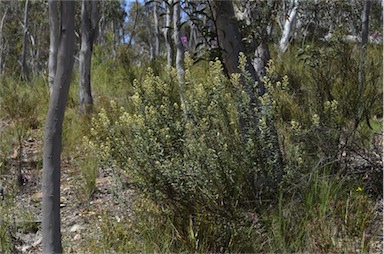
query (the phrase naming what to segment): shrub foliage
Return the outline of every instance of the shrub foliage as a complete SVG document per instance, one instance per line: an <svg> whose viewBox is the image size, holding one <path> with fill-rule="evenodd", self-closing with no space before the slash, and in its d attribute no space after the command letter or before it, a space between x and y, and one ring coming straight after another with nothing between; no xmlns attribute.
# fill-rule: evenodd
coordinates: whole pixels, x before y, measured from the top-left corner
<svg viewBox="0 0 384 254"><path fill-rule="evenodd" d="M366 147L367 132L363 117L370 118L378 109L376 93L379 89L375 84L383 78L372 71L365 75L365 86L358 94L356 60L350 47L339 44L326 51L306 49L297 56L303 61L283 70L289 74L280 78L272 61L267 68L267 76L262 79L268 93L259 97L256 122L249 106L250 99L240 82L252 84L244 68L245 56L240 56L240 72L229 79L223 74L222 65L218 60L209 63L207 70L192 65L191 59L186 56L184 100L181 104L179 85L175 70L167 69L168 76L158 77L150 67L142 81L135 80L125 109L113 101L99 112L92 122L93 127L85 140L91 151L95 151L105 166L112 167L121 179L147 201L136 201L149 209L138 209L149 216L136 225L141 234L160 231L167 235L158 244L168 243L166 251L223 252L227 251L252 252L271 250L302 251L301 240L310 242L314 240L311 234L324 237L325 245L312 244L311 250L332 250L336 245L332 237L334 226L314 227L312 232L299 228L297 232L297 243L291 241L290 233L296 222L307 224L314 222L313 217L287 217L283 214L301 210L303 214L317 212L317 204L312 204L310 195L318 193L319 189L304 188L302 181L325 167L330 168L329 174L333 174L340 164L349 169L351 164L344 163L347 158L356 161L354 157L345 156L355 149ZM321 190L325 197L318 202L324 207L322 214L331 214L338 221L339 211L330 208L337 198L330 190L327 180ZM259 216L277 205L279 210L276 218L265 216L270 222L261 222ZM278 152L284 155L283 171L276 170L279 166ZM312 207L304 205L293 205L305 196ZM339 184L329 181L340 191L347 181ZM282 206L282 196L293 201ZM276 151L275 140L279 140L281 151ZM272 232L266 231L262 224L272 226ZM152 223L158 223L155 229L144 226ZM341 70L332 66L344 64L345 68ZM338 59L338 54L349 59ZM354 233L348 229L346 235Z"/></svg>
<svg viewBox="0 0 384 254"><path fill-rule="evenodd" d="M253 229L251 212L258 209L262 191L264 200L273 198L271 184L277 185L276 178L268 165L273 164L263 148L267 143L261 143L267 136L259 133L268 133L268 127L265 122L268 111L260 118L259 131L249 128L244 136L240 133L238 120L239 114L248 115L246 107L239 102L239 96L243 102L248 100L246 93L240 89L239 75L235 75L230 83L224 75L220 61L211 62L206 77L195 75L191 67L191 60L187 58L185 84L185 105L181 105L175 71L170 69L170 75L165 82L149 69L143 82L134 82L134 92L130 98L132 106L128 109L120 108L113 101L108 109L102 109L94 120L90 136L87 141L94 151L100 151L100 157L113 166L119 168L131 185L164 209L181 235L181 239L190 239L189 234L183 230L190 227L195 228L198 237L207 237L211 238L209 251L222 251L235 243L239 247L239 240L237 230ZM265 94L260 100L264 105L271 101ZM209 236L203 231L214 229ZM191 250L195 249L195 244L187 243L187 246L194 246Z"/></svg>

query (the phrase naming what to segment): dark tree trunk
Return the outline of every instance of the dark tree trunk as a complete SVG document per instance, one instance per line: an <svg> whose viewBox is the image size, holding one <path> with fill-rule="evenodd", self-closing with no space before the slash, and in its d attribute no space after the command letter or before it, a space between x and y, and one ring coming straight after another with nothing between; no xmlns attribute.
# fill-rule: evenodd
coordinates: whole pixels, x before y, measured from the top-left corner
<svg viewBox="0 0 384 254"><path fill-rule="evenodd" d="M247 137L250 133L254 133L259 137L258 139L266 143L263 148L264 155L266 159L266 164L270 165L273 175L271 176L264 176L263 184L267 184L272 192L276 190L277 184L282 179L282 158L279 146L278 138L271 113L265 113L270 106L268 105L261 105L257 96L262 96L265 92L264 84L261 81L258 74L248 59L245 67L249 75L251 80L247 80L244 76L241 81L244 90L248 95L250 100L248 106L246 118L241 113L239 119L240 129L243 137ZM239 67L239 58L240 52L244 52L242 38L237 24L235 18L233 6L231 1L214 0L213 3L213 8L215 16L219 45L222 51L222 59L225 68L228 74L240 73ZM269 51L267 45L261 44L260 51L264 58L269 56ZM265 128L259 122L263 117L265 121L269 132L261 131L261 128ZM261 62L259 70L261 75L265 70L265 62ZM255 187L259 189L261 185L255 181ZM254 84L256 81L258 85L257 90ZM257 191L260 193L260 189Z"/></svg>
<svg viewBox="0 0 384 254"><path fill-rule="evenodd" d="M138 20L139 12L139 4L137 0L136 1L134 7L135 9L136 7L136 11L133 25L132 31L130 35L128 43L128 47L131 47L132 45L133 38L135 37L136 32L136 28Z"/></svg>
<svg viewBox="0 0 384 254"><path fill-rule="evenodd" d="M88 113L92 112L93 100L91 90L91 61L93 49L93 46L97 33L98 18L97 1L82 0L82 9L81 14L82 18L81 25L81 35L82 33L80 56L80 71L79 94L79 106L80 112L84 113Z"/></svg>
<svg viewBox="0 0 384 254"><path fill-rule="evenodd" d="M229 75L235 73L239 73L240 71L238 67L239 65L239 58L240 52L244 52L244 46L243 48L242 38L235 19L234 10L231 1L226 1L214 0L214 7L216 22L219 45L222 51L222 60L224 64L226 70ZM250 75L253 80L259 84L259 90L261 94L264 92L264 88L257 74L250 61L247 61L246 68ZM252 106L253 109L257 107L256 90L251 87L243 81L244 88L250 97Z"/></svg>
<svg viewBox="0 0 384 254"><path fill-rule="evenodd" d="M60 165L62 146L62 127L65 109L68 96L73 64L74 42L75 35L74 30L75 1L61 1L61 24L59 45L56 74L54 82L53 91L50 101L47 116L44 141L43 160L42 193L43 191L42 209L43 253L62 253L60 222Z"/></svg>

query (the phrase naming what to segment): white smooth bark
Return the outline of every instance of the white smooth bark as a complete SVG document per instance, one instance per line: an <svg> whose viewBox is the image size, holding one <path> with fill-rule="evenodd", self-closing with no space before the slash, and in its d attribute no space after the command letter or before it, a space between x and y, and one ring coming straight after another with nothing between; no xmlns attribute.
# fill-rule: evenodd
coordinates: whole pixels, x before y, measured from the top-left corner
<svg viewBox="0 0 384 254"><path fill-rule="evenodd" d="M57 63L57 57L59 41L60 28L59 30L60 24L58 6L58 2L55 0L48 0L49 16L50 39L49 53L48 66L48 80L50 91L50 95L52 95L53 91L53 86L56 73Z"/></svg>
<svg viewBox="0 0 384 254"><path fill-rule="evenodd" d="M100 0L101 8L101 16L99 22L98 42L99 44L103 44L105 42L104 39L104 35L103 33L105 28L106 20L105 16L106 6L105 1L107 0Z"/></svg>
<svg viewBox="0 0 384 254"><path fill-rule="evenodd" d="M369 19L371 7L371 0L365 0L364 8L362 14L362 45L363 49L368 43L369 22Z"/></svg>
<svg viewBox="0 0 384 254"><path fill-rule="evenodd" d="M29 78L28 68L26 60L27 51L28 33L28 26L29 6L29 0L26 0L25 4L24 17L24 21L23 28L24 32L23 39L22 56L21 61L22 73L22 77L24 80L28 80Z"/></svg>
<svg viewBox="0 0 384 254"><path fill-rule="evenodd" d="M266 67L270 58L270 53L268 43L270 41L269 37L271 35L273 28L273 24L272 23L263 26L259 32L259 38L257 38L258 44L254 43L255 46L254 57L252 60L252 64L258 76L261 80L265 76L266 72ZM248 27L261 15L260 11L257 7L257 2L252 2L248 1L246 2L240 2L240 5L234 6L235 16L238 20L241 20L245 22ZM260 96L265 92L264 87L260 87L263 89L259 93ZM270 12L266 15L272 15L272 12ZM267 7L272 9L272 6Z"/></svg>
<svg viewBox="0 0 384 254"><path fill-rule="evenodd" d="M369 20L370 11L371 7L371 0L365 0L364 7L362 13L362 30L361 49L360 64L358 80L359 80L358 93L361 97L363 90L364 87L365 71L366 56L368 41Z"/></svg>
<svg viewBox="0 0 384 254"><path fill-rule="evenodd" d="M0 74L4 73L3 72L3 54L6 48L3 37L3 32L4 22L7 15L8 11L9 8L7 7L4 12L3 16L0 23Z"/></svg>
<svg viewBox="0 0 384 254"><path fill-rule="evenodd" d="M266 67L270 58L270 54L268 45L266 42L262 41L256 49L253 61L253 66L257 74L260 78L261 80L266 74Z"/></svg>
<svg viewBox="0 0 384 254"><path fill-rule="evenodd" d="M183 105L184 114L185 118L187 114L186 112L185 97L185 93L184 84L185 80L184 59L184 47L181 38L180 32L181 28L181 24L180 20L181 16L181 10L180 1L179 1L174 4L174 10L173 8L174 16L173 20L174 22L174 32L173 34L174 40L176 47L176 68L178 77L179 89L179 90L181 105Z"/></svg>
<svg viewBox="0 0 384 254"><path fill-rule="evenodd" d="M168 66L173 66L174 64L174 59L173 61L174 55L174 51L173 47L171 31L172 29L172 10L173 0L167 0L166 2L165 0L166 14L166 22L164 30L165 44L166 42L167 52L167 62Z"/></svg>
<svg viewBox="0 0 384 254"><path fill-rule="evenodd" d="M190 31L189 42L189 50L193 52L194 52L197 44L197 30L196 25L192 23L190 26L191 27Z"/></svg>
<svg viewBox="0 0 384 254"><path fill-rule="evenodd" d="M147 28L148 37L149 53L149 59L152 60L155 58L155 40L156 34L153 33L151 21L150 16L150 7L147 3L149 2L146 2L144 7L145 9L145 16L146 14L145 20Z"/></svg>
<svg viewBox="0 0 384 254"><path fill-rule="evenodd" d="M149 54L149 59L152 60L155 58L155 49L154 44L152 38L154 37L152 37L153 35L151 26L148 21L147 24L147 28L148 38Z"/></svg>
<svg viewBox="0 0 384 254"><path fill-rule="evenodd" d="M283 32L279 45L279 49L280 53L284 53L288 48L289 43L290 39L292 36L296 22L297 18L297 13L299 5L298 0L291 0L291 7L289 12L286 18L285 17L285 22L283 30Z"/></svg>
<svg viewBox="0 0 384 254"><path fill-rule="evenodd" d="M61 1L61 26L56 75L53 87L53 92L49 104L46 123L43 153L43 164L42 187L43 196L42 203L42 213L43 253L62 253L60 222L60 165L62 146L62 127L65 109L68 96L73 64L73 59L75 36L74 32L75 6L75 1Z"/></svg>
<svg viewBox="0 0 384 254"><path fill-rule="evenodd" d="M179 80L179 82L184 83L184 47L181 38L181 31L180 33L181 28L181 24L180 20L181 16L181 8L180 3L179 1L174 4L174 20L173 18L174 24L174 31L173 35L174 39L174 44L175 42L177 52L176 53L176 68Z"/></svg>

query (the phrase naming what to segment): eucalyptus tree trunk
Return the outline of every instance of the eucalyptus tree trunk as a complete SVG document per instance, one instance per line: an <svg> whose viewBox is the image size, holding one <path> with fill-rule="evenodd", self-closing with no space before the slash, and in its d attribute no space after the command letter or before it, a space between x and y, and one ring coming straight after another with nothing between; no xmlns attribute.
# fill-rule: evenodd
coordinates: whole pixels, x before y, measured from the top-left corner
<svg viewBox="0 0 384 254"><path fill-rule="evenodd" d="M155 42L154 57L156 58L160 53L160 36L161 36L159 24L158 11L158 4L155 0L153 3L154 27L155 29Z"/></svg>
<svg viewBox="0 0 384 254"><path fill-rule="evenodd" d="M180 20L181 16L181 10L180 1L178 1L174 3L173 11L174 17L173 15L174 27L173 34L174 42L176 46L176 68L179 80L179 83L184 83L184 74L185 76L184 67L184 47L181 38L181 24Z"/></svg>
<svg viewBox="0 0 384 254"><path fill-rule="evenodd" d="M21 70L22 78L25 80L29 80L29 73L27 64L26 59L27 52L28 34L28 26L29 6L29 0L26 0L25 5L24 15L23 34L23 44L22 51L21 66Z"/></svg>
<svg viewBox="0 0 384 254"><path fill-rule="evenodd" d="M221 55L225 70L228 75L235 73L240 73L239 64L239 56L241 52L244 52L244 48L241 35L236 22L232 3L229 1L214 0L213 5L214 15L216 23L218 41L221 51ZM257 128L258 122L257 111L259 111L259 106L256 89L253 85L253 82L258 82L259 88L262 93L264 90L263 85L251 63L247 57L246 70L250 76L252 84L243 78L241 81L243 88L249 97L250 101L248 106L250 114L250 121L240 116L239 122L242 135L245 136L250 125L253 125L253 128Z"/></svg>
<svg viewBox="0 0 384 254"><path fill-rule="evenodd" d="M181 38L181 21L180 23L181 15L181 8L180 1L178 1L174 3L173 11L174 17L173 16L174 26L174 32L173 34L174 40L176 47L176 68L178 77L179 89L179 90L181 105L183 105L184 114L185 118L187 116L186 109L187 108L185 104L185 91L184 84L185 80L184 59L184 47Z"/></svg>
<svg viewBox="0 0 384 254"><path fill-rule="evenodd" d="M357 125L362 118L363 118L364 112L362 97L364 88L365 70L366 59L366 55L368 43L369 18L371 6L371 0L365 0L365 1L362 13L362 33L361 44L360 63L358 77L358 83L359 81L358 88L359 101L358 114L358 118L356 123Z"/></svg>
<svg viewBox="0 0 384 254"><path fill-rule="evenodd" d="M172 29L172 10L173 0L165 0L166 13L165 18L166 16L166 22L164 30L165 44L166 42L167 52L167 62L168 66L173 66L174 64L174 59L173 61L174 55L174 51L173 47L171 31Z"/></svg>
<svg viewBox="0 0 384 254"><path fill-rule="evenodd" d="M268 43L270 41L269 37L271 36L273 24L267 25L265 24L260 27L258 34L258 37L253 44L254 48L254 57L252 60L252 64L259 78L262 80L266 73L266 67L270 59L270 53ZM249 1L244 3L240 1L240 5L234 6L235 15L236 19L243 21L249 27L258 19L260 15L266 15L270 18L273 12L268 12L264 13L257 8L258 2L251 2ZM266 91L262 90L259 94L260 96ZM272 6L269 7L272 8Z"/></svg>
<svg viewBox="0 0 384 254"><path fill-rule="evenodd" d="M132 45L133 38L135 37L136 32L136 28L138 20L139 12L139 5L138 0L136 0L135 4L133 5L136 10L134 21L133 25L132 32L129 37L128 46L129 47L133 46Z"/></svg>
<svg viewBox="0 0 384 254"><path fill-rule="evenodd" d="M111 47L111 49L112 53L111 51L113 61L117 60L116 59L116 54L117 56L116 49L116 45L118 41L116 33L117 33L116 30L116 26L114 21L113 21L109 23L111 27L110 28L113 33L112 39L110 43Z"/></svg>
<svg viewBox="0 0 384 254"><path fill-rule="evenodd" d="M215 0L213 6L215 13L217 32L218 39L220 48L222 49L222 60L225 66L225 68L228 74L239 73L240 71L238 67L239 63L239 56L240 52L244 52L244 48L241 35L237 24L235 18L233 6L231 1L225 1ZM258 76L254 69L248 60L246 67L253 80L259 82L259 85L262 85ZM252 98L256 95L253 94L252 88L246 86L246 90ZM265 89L261 89L262 91Z"/></svg>
<svg viewBox="0 0 384 254"><path fill-rule="evenodd" d="M61 11L61 25L56 74L53 87L53 92L50 98L49 107L47 115L44 141L43 156L43 164L42 187L43 196L42 203L42 213L43 253L62 253L60 222L60 165L62 146L62 127L71 78L73 64L73 60L75 36L74 30L75 12L75 1L67 1L60 1ZM49 15L54 15L50 12Z"/></svg>
<svg viewBox="0 0 384 254"><path fill-rule="evenodd" d="M99 29L98 36L98 42L99 44L103 44L105 42L104 39L104 32L106 21L105 15L106 7L105 0L100 0L101 8L101 17L100 17L98 29Z"/></svg>
<svg viewBox="0 0 384 254"><path fill-rule="evenodd" d="M7 15L8 11L9 8L7 7L4 12L0 22L0 76L3 72L4 66L3 57L5 49L6 49L5 42L4 38L3 33L4 22Z"/></svg>
<svg viewBox="0 0 384 254"><path fill-rule="evenodd" d="M148 19L147 22L147 29L148 37L149 53L149 59L152 60L155 58L155 47L153 41L153 34L150 22L149 21Z"/></svg>
<svg viewBox="0 0 384 254"><path fill-rule="evenodd" d="M279 43L279 53L283 53L287 50L289 43L289 41L294 31L294 29L296 22L297 17L298 5L299 5L298 0L291 0L290 9L289 13L286 17L282 35L281 39Z"/></svg>
<svg viewBox="0 0 384 254"><path fill-rule="evenodd" d="M49 0L48 2L49 14L49 18L50 40L49 52L48 67L48 80L50 91L50 95L52 95L53 91L53 86L56 73L57 63L57 58L59 42L60 26L60 19L58 7L58 1L56 0Z"/></svg>
<svg viewBox="0 0 384 254"><path fill-rule="evenodd" d="M33 25L33 33L30 28L30 34L29 32L30 38L30 62L30 73L32 73L32 77L34 77L38 75L38 65L39 47L36 47L35 39L33 35L34 34L36 34L37 29L37 25L35 22ZM39 30L40 32L41 30L41 25Z"/></svg>
<svg viewBox="0 0 384 254"><path fill-rule="evenodd" d="M150 7L147 1L145 1L145 5L144 6L145 10L144 12L146 17L145 18L145 22L146 22L148 38L149 54L149 59L152 60L155 58L155 49L154 40L156 36L153 32L152 27L150 16Z"/></svg>
<svg viewBox="0 0 384 254"><path fill-rule="evenodd" d="M262 39L260 43L257 47L254 54L254 58L252 63L255 70L258 76L262 79L266 74L266 66L267 66L270 59L270 54L269 47L266 41Z"/></svg>
<svg viewBox="0 0 384 254"><path fill-rule="evenodd" d="M191 27L190 31L189 42L189 50L193 52L195 52L197 43L197 29L195 24L193 22L190 27Z"/></svg>
<svg viewBox="0 0 384 254"><path fill-rule="evenodd" d="M86 0L82 0L81 21L81 35L80 66L79 96L79 106L80 112L85 113L89 113L92 111L93 101L91 90L91 61L93 49L93 45L97 35L98 17L97 1Z"/></svg>
<svg viewBox="0 0 384 254"><path fill-rule="evenodd" d="M255 132L259 139L266 142L265 147L263 149L266 158L266 162L272 168L273 176L262 175L263 180L257 180L256 174L254 178L256 189L260 188L260 181L267 184L271 190L276 190L277 184L282 179L282 160L277 133L273 121L273 116L266 112L271 107L268 105L261 105L258 99L257 95L262 96L265 92L264 84L261 81L257 72L248 59L245 67L249 75L251 80L247 80L243 77L241 81L244 90L248 95L250 100L248 104L248 118L244 118L241 113L239 119L240 129L243 137L247 137L249 132ZM241 72L238 67L239 63L239 58L240 52L244 52L244 48L241 35L235 19L234 9L231 1L213 0L213 8L215 16L217 32L220 47L222 51L222 59L225 68L228 74ZM262 133L261 128L260 121L263 116L265 119L265 123L269 131L266 133ZM260 53L264 55L269 52L267 43L261 46ZM255 88L254 81L258 83L258 89Z"/></svg>
<svg viewBox="0 0 384 254"><path fill-rule="evenodd" d="M362 48L366 48L366 47L368 43L369 25L369 19L371 7L371 0L365 0L364 6L362 14Z"/></svg>
<svg viewBox="0 0 384 254"><path fill-rule="evenodd" d="M364 6L362 14L362 29L361 50L360 64L359 77L359 84L358 91L360 98L362 93L364 84L365 72L365 64L366 54L368 42L369 18L371 6L371 0L365 0Z"/></svg>

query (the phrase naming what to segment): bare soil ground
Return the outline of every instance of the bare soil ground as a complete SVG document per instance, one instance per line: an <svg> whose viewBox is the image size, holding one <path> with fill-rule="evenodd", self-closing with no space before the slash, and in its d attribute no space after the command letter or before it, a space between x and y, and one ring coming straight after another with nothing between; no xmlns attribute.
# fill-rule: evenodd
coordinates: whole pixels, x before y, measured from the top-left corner
<svg viewBox="0 0 384 254"><path fill-rule="evenodd" d="M96 180L96 188L90 199L84 193L84 179L82 179L81 171L75 158L68 157L62 158L61 169L61 217L62 223L61 227L64 252L69 253L77 253L87 251L87 244L91 239L97 242L101 235L99 223L105 216L100 215L109 215L114 219L118 219L129 214L129 209L127 209L127 204L123 204L113 193L114 179L109 170L102 170ZM22 253L36 253L42 251L42 242L41 223L42 219L41 208L42 197L41 186L41 179L42 161L41 157L42 145L42 141L30 136L27 140L23 140L21 145L15 146L13 150L8 153L4 167L8 169L6 174L0 175L0 182L2 182L3 194L6 198L14 199L13 206L11 212L13 219L12 233L17 244L15 251ZM4 202L0 202L1 205L8 205ZM18 175L21 168L21 177ZM127 192L125 196L129 195L129 190ZM7 124L3 123L3 127Z"/></svg>

